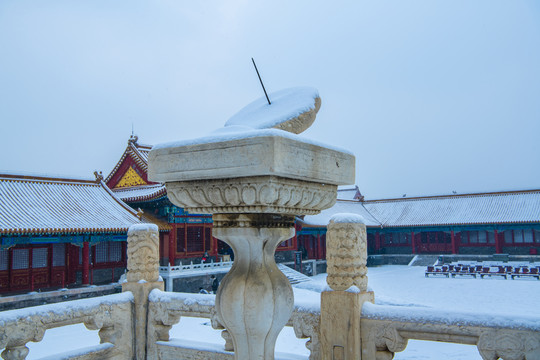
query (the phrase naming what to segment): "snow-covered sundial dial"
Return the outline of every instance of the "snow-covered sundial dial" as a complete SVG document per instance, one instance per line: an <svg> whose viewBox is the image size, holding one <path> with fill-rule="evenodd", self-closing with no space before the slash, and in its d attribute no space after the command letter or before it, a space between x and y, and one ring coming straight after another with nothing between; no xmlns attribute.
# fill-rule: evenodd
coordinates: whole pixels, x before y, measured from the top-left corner
<svg viewBox="0 0 540 360"><path fill-rule="evenodd" d="M321 105L321 101L317 89L310 87L295 87L268 94L272 104L269 104L266 98L262 97L254 101L246 106L233 116L225 123L225 127L234 126L239 126L256 129L265 129L274 128L284 130L295 134L299 134L311 126Z"/></svg>

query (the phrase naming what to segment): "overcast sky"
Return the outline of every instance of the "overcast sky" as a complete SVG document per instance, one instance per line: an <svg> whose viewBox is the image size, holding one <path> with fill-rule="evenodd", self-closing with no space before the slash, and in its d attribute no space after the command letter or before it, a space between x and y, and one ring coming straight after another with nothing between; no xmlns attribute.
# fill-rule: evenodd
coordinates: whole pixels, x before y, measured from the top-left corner
<svg viewBox="0 0 540 360"><path fill-rule="evenodd" d="M270 92L294 86L312 86L318 88L323 104L315 122L303 136L350 150L356 155L357 184L367 199L408 196L540 188L540 1L476 0L265 1L190 1L168 0L144 1L0 0L0 115L3 150L0 156L0 172L55 174L87 178L97 169L108 175L125 149L132 127L142 143L152 144L197 137L222 126L229 117L263 93L250 60L254 56L266 86Z"/></svg>

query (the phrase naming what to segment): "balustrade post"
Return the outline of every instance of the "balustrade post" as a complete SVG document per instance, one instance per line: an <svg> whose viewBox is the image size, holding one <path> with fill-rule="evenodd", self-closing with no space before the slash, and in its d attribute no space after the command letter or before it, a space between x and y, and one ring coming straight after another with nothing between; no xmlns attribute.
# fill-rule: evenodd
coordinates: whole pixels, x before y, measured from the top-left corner
<svg viewBox="0 0 540 360"><path fill-rule="evenodd" d="M135 359L140 360L146 359L148 311L148 294L154 289L164 290L164 286L163 281L159 281L159 236L158 227L153 224L138 224L130 227L128 233L127 262L127 282L122 284L122 291L132 291L134 298L134 306L135 310L133 327L134 331L133 344Z"/></svg>
<svg viewBox="0 0 540 360"><path fill-rule="evenodd" d="M362 306L365 301L374 302L374 293L367 290L367 243L366 228L361 217L353 214L338 214L331 219L327 229L327 282L332 290L321 292L321 354L323 360L352 360L362 359L361 327L360 323ZM370 359L365 355L363 359Z"/></svg>

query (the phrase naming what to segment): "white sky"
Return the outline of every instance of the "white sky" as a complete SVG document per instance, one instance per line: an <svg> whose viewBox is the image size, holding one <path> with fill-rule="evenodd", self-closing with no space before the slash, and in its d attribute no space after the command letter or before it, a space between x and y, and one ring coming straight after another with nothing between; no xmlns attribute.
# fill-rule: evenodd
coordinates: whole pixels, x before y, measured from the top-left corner
<svg viewBox="0 0 540 360"><path fill-rule="evenodd" d="M249 58L254 57L269 92L293 86L315 86L320 92L323 106L314 124L304 136L353 151L357 158L357 183L367 199L421 195L540 188L540 1L467 0L273 1L238 1L120 0L116 1L2 0L0 4L0 122L4 150L0 158L0 170L91 177L94 169L108 174L121 156L133 126L142 143L153 144L201 136L218 127L243 106L263 94Z"/></svg>

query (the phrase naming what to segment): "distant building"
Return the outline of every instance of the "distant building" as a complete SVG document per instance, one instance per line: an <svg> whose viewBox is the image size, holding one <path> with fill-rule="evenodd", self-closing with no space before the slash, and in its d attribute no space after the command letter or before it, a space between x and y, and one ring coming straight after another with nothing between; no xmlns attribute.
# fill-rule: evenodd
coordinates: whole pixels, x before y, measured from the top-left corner
<svg viewBox="0 0 540 360"><path fill-rule="evenodd" d="M368 253L373 254L495 254L500 253L530 255L537 255L540 251L540 190L531 190L485 193L374 200L364 200L357 187L353 188L339 188L337 204L315 216L306 216L301 222L302 228L297 235L299 245L305 248L310 258L325 259L325 243L326 225L333 214L345 212L361 215L365 219L368 235Z"/></svg>
<svg viewBox="0 0 540 360"><path fill-rule="evenodd" d="M108 187L121 199L135 209L141 209L144 217L160 227L160 259L162 265L195 262L200 262L207 255L207 261L217 261L224 256L228 257L232 255L232 251L227 244L217 239L212 236L212 216L208 214L192 214L172 204L167 197L167 191L163 184L149 181L147 176L148 168L148 155L151 149L150 145L139 144L137 136L132 136L128 141L126 149L118 162L105 181ZM297 248L296 239L293 238L282 243L279 247L277 256L285 259L293 259L289 253Z"/></svg>
<svg viewBox="0 0 540 360"><path fill-rule="evenodd" d="M96 181L2 174L0 178L0 293L56 288L79 284L109 283L117 281L126 268L126 242L128 229L131 225L141 223L135 211L114 196L98 174Z"/></svg>

